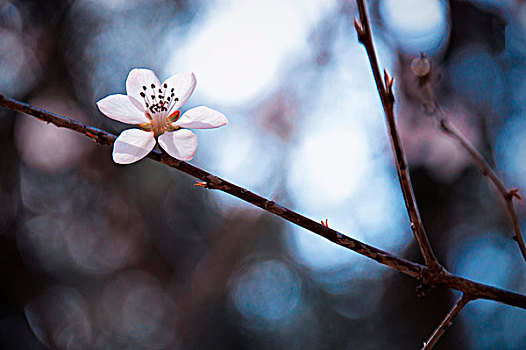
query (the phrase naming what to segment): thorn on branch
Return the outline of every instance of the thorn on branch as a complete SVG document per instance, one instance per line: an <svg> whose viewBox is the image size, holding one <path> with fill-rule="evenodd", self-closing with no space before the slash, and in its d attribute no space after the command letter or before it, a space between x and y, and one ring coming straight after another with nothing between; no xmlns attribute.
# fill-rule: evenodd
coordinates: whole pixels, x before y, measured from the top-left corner
<svg viewBox="0 0 526 350"><path fill-rule="evenodd" d="M357 18L354 18L354 24L358 37L359 42L364 43L366 35L363 25L359 22Z"/></svg>
<svg viewBox="0 0 526 350"><path fill-rule="evenodd" d="M329 228L328 221L328 219L325 219L325 221L323 220L321 220L321 224L326 227Z"/></svg>
<svg viewBox="0 0 526 350"><path fill-rule="evenodd" d="M387 89L391 89L393 84L393 79L392 77L386 69L384 69L384 79L386 86Z"/></svg>
<svg viewBox="0 0 526 350"><path fill-rule="evenodd" d="M100 143L100 140L98 136L94 134L87 131L84 133L91 139L95 142L98 143Z"/></svg>
<svg viewBox="0 0 526 350"><path fill-rule="evenodd" d="M511 199L515 198L519 200L522 200L522 196L519 194L520 188L512 188L508 193Z"/></svg>
<svg viewBox="0 0 526 350"><path fill-rule="evenodd" d="M201 188L209 189L213 189L213 187L207 182L198 182L194 184L194 186L203 187Z"/></svg>
<svg viewBox="0 0 526 350"><path fill-rule="evenodd" d="M392 87L394 82L394 79L385 68L384 71L384 80L386 88L386 92L391 103L394 103L395 101L394 95Z"/></svg>

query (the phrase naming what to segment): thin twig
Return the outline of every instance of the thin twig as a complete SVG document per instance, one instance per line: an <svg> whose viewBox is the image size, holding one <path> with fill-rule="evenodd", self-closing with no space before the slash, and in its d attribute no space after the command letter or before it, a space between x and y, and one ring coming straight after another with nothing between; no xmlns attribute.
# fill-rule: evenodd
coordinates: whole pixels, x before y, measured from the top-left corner
<svg viewBox="0 0 526 350"><path fill-rule="evenodd" d="M436 98L428 78L422 80L422 86L425 97L427 100L423 102L428 108L429 112L437 117L441 130L460 144L471 156L482 173L494 186L504 203L507 212L510 218L514 232L514 237L518 244L520 250L525 261L526 261L526 244L521 230L520 225L513 201L514 197L520 198L517 189L507 190L507 188L481 154L474 146L449 120L446 114L442 109ZM424 56L416 60L427 60Z"/></svg>
<svg viewBox="0 0 526 350"><path fill-rule="evenodd" d="M394 97L392 89L393 79L384 69L384 79L382 79L374 46L372 34L364 0L357 0L360 16L361 24L356 18L354 23L358 36L359 41L364 45L367 53L385 114L392 147L395 159L397 171L405 203L411 224L412 229L426 264L429 268L437 270L442 268L434 254L425 231L416 202L406 159L397 128L394 112Z"/></svg>
<svg viewBox="0 0 526 350"><path fill-rule="evenodd" d="M521 294L479 283L451 274L444 269L436 270L401 258L347 236L265 198L183 161L178 160L160 152L153 151L147 156L151 159L172 167L204 182L204 187L219 190L232 195L310 231L341 246L345 247L382 264L414 278L431 286L444 286L471 295L475 298L492 300L520 308L526 309L526 296ZM101 145L112 145L116 138L113 134L68 118L0 95L0 106L15 111L25 113L45 122L69 129L85 135Z"/></svg>
<svg viewBox="0 0 526 350"><path fill-rule="evenodd" d="M462 296L453 307L435 330L426 343L425 341L421 350L428 350L432 349L439 339L451 326L455 318L468 303L473 300L471 297L464 293Z"/></svg>
<svg viewBox="0 0 526 350"><path fill-rule="evenodd" d="M459 142L472 157L484 176L493 184L503 201L511 221L515 235L514 237L518 244L520 250L525 261L526 261L526 244L520 226L518 218L513 201L513 198L519 196L516 189L508 191L504 184L498 177L493 169L489 165L483 157L464 135L446 118L442 117L440 120L440 126L448 135Z"/></svg>

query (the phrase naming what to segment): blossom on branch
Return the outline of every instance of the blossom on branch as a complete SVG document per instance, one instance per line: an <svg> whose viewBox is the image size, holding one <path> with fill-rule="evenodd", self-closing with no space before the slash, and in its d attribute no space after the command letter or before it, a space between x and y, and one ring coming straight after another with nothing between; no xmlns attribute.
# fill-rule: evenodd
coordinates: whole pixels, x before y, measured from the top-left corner
<svg viewBox="0 0 526 350"><path fill-rule="evenodd" d="M155 146L157 140L160 146L170 155L175 158L186 161L192 159L197 149L197 136L188 128L197 129L205 129L221 127L229 122L222 113L204 106L192 108L181 115L179 109L188 99L193 92L196 84L196 79L194 73L178 73L167 79L161 84L155 73L148 69L131 69L126 82L126 89L127 95L119 94L110 95L98 101L97 105L100 111L109 118L128 124L138 124L140 129L130 129L123 131L115 141L112 155L115 162L121 164L129 164L144 158Z"/></svg>

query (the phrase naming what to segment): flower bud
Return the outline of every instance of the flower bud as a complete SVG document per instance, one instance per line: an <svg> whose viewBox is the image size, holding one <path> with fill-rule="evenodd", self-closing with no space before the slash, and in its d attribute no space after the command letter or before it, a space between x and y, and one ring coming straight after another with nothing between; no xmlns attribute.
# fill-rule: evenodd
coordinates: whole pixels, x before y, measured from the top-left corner
<svg viewBox="0 0 526 350"><path fill-rule="evenodd" d="M430 74L431 68L431 64L429 60L427 59L426 55L422 53L420 57L418 58L413 59L411 63L411 69L416 76L420 77L424 77Z"/></svg>

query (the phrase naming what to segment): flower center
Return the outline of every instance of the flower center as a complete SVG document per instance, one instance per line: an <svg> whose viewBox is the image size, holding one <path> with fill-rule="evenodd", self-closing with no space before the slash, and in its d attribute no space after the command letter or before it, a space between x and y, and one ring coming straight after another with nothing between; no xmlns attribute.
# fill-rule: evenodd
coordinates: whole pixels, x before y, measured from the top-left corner
<svg viewBox="0 0 526 350"><path fill-rule="evenodd" d="M146 108L145 114L151 122L141 123L139 126L142 130L154 132L155 138L167 131L173 131L179 129L179 127L171 125L180 117L180 111L177 110L168 116L166 116L172 105L178 101L178 97L174 97L174 88L171 88L169 92L167 83L165 83L160 87L156 87L156 85L152 83L149 87L145 86L142 86L143 91L140 92L140 96L143 98Z"/></svg>

